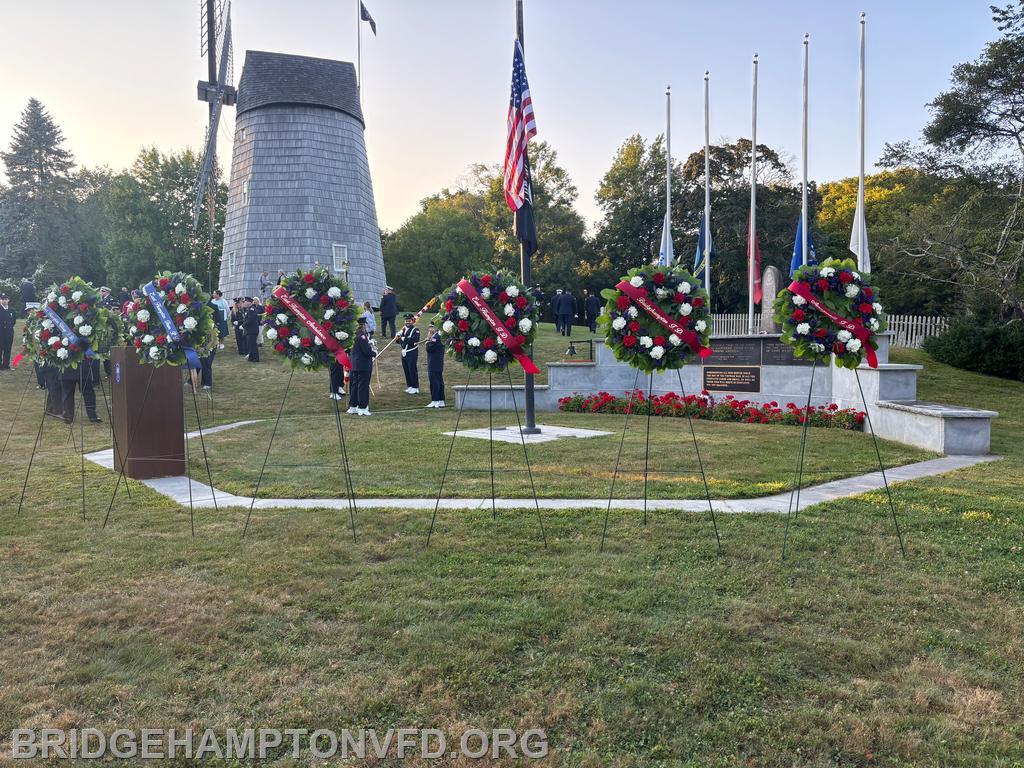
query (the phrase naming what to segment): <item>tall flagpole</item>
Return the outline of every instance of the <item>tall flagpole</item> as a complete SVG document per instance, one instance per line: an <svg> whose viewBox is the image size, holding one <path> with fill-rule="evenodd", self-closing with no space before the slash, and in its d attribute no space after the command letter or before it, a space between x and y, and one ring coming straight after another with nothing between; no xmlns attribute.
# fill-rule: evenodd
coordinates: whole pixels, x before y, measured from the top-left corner
<svg viewBox="0 0 1024 768"><path fill-rule="evenodd" d="M857 205L860 247L858 254L858 269L866 270L864 255L867 249L865 206L865 15L863 11L860 15L859 88L859 179Z"/></svg>
<svg viewBox="0 0 1024 768"><path fill-rule="evenodd" d="M710 215L711 208L710 197L710 144L709 121L709 73L706 69L704 77L704 125L705 147L705 197L704 220L705 250L704 255L704 281L709 299L709 312L711 308L711 242Z"/></svg>
<svg viewBox="0 0 1024 768"><path fill-rule="evenodd" d="M521 428L522 434L535 434L540 433L540 429L536 426L535 407L535 387L533 374L524 373L524 412L525 424ZM522 242L520 243L521 277L523 284L528 291L532 289L532 271L531 258ZM515 13L516 37L523 49L525 57L523 6L523 0L515 0ZM526 154L526 148L524 144L524 162L528 162Z"/></svg>
<svg viewBox="0 0 1024 768"><path fill-rule="evenodd" d="M361 8L362 0L355 0L356 7L357 27L357 80L358 92L361 100L362 75L361 70L361 39L362 17Z"/></svg>
<svg viewBox="0 0 1024 768"><path fill-rule="evenodd" d="M669 229L669 237L671 240L671 173L672 169L671 148L671 94L670 85L666 87L666 201L666 210L664 226Z"/></svg>
<svg viewBox="0 0 1024 768"><path fill-rule="evenodd" d="M802 205L801 209L802 261L803 266L808 263L808 130L808 88L809 34L805 33L803 40L803 72L802 103Z"/></svg>
<svg viewBox="0 0 1024 768"><path fill-rule="evenodd" d="M756 161L757 143L757 97L758 75L758 54L754 53L752 64L752 102L751 125L751 183L748 246L748 327L751 334L755 333L754 318L754 301L756 237L756 190L757 186L756 177L757 165Z"/></svg>

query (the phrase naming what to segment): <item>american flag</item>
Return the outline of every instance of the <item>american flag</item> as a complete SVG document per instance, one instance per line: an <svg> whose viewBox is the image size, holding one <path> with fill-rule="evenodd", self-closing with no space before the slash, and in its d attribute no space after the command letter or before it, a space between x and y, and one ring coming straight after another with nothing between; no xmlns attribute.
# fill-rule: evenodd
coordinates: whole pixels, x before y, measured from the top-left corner
<svg viewBox="0 0 1024 768"><path fill-rule="evenodd" d="M534 112L525 67L522 44L517 40L515 44L512 72L511 94L507 120L508 131L504 165L504 189L507 203L512 211L518 211L523 205L532 203L527 146L528 140L537 134Z"/></svg>

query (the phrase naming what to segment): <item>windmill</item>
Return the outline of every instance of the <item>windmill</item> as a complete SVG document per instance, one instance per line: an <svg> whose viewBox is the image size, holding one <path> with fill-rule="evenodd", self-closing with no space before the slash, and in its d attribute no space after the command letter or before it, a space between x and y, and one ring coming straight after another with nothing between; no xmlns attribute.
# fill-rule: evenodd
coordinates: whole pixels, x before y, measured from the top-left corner
<svg viewBox="0 0 1024 768"><path fill-rule="evenodd" d="M201 20L200 51L208 60L208 81L199 81L197 86L198 100L209 103L209 120L206 133L204 153L200 173L194 189L193 216L193 231L198 230L205 197L210 229L208 252L210 279L212 288L212 255L217 185L216 144L222 108L236 104L236 89L230 84L233 78L232 65L232 45L230 15L230 0L201 0Z"/></svg>

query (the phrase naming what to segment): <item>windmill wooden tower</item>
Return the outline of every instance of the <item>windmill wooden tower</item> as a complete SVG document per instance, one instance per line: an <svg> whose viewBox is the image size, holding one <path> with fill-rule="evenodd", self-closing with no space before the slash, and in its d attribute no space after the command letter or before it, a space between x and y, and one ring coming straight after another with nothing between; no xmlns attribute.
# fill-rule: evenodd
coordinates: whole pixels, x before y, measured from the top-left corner
<svg viewBox="0 0 1024 768"><path fill-rule="evenodd" d="M209 59L210 81L199 82L199 99L210 103L210 118L203 164L194 202L195 224L199 225L204 203L216 188L216 141L222 107L234 105L237 110L220 274L217 285L228 298L258 294L261 273L266 271L275 283L279 272L321 264L347 279L357 300L377 303L386 283L375 203L364 138L365 126L355 68L351 62L259 51L247 51L237 91L231 87L231 38L229 2L213 7L217 0L203 0L206 25L204 50Z"/></svg>

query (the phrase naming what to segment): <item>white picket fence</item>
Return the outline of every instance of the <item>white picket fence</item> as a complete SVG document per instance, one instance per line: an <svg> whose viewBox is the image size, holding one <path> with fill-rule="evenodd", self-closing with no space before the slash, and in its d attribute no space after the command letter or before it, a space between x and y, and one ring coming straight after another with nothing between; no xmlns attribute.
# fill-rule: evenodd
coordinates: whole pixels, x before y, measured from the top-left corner
<svg viewBox="0 0 1024 768"><path fill-rule="evenodd" d="M921 348L924 339L942 333L949 323L946 317L932 316L891 315L887 316L889 331L893 334L892 345L898 347ZM732 336L748 334L748 316L744 313L713 314L713 328L715 336ZM760 327L760 313L755 313L754 318L755 329Z"/></svg>

